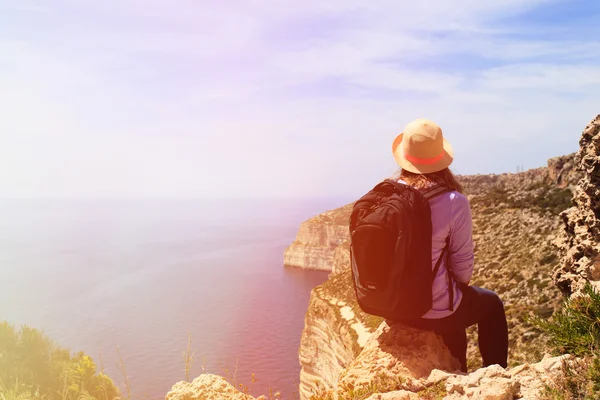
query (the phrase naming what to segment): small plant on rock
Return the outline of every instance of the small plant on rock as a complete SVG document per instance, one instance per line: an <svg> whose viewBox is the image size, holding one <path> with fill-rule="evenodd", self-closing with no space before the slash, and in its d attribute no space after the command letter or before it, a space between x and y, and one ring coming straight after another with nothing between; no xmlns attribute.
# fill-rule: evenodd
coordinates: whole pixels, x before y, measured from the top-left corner
<svg viewBox="0 0 600 400"><path fill-rule="evenodd" d="M542 394L542 398L562 400L583 399L600 400L600 294L588 283L584 290L583 295L567 299L564 303L562 309L558 310L549 321L539 318L532 320L536 326L548 334L550 345L554 354L572 354L580 357L580 359L563 361L562 373L553 383L546 386Z"/></svg>
<svg viewBox="0 0 600 400"><path fill-rule="evenodd" d="M553 347L553 351L557 354L589 355L600 351L600 293L596 292L588 282L582 296L570 298L566 300L562 308L555 313L551 319L547 320L537 318L533 320L534 324L548 334L550 339L549 344Z"/></svg>

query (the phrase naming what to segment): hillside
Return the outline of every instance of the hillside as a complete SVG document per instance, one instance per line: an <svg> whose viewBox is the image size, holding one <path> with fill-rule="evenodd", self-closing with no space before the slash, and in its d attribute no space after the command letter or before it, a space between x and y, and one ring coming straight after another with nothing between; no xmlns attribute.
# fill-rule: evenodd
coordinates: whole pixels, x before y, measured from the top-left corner
<svg viewBox="0 0 600 400"><path fill-rule="evenodd" d="M473 236L475 244L475 266L471 284L487 288L498 293L504 302L509 328L509 367L526 362L539 361L544 353L544 340L528 321L529 316L550 317L563 298L552 281L552 272L559 262L552 242L557 237L560 226L559 213L569 207L573 191L565 186L576 182L580 176L572 171L573 155L560 158L568 161L559 175L550 174L551 168L543 168L515 174L497 176L492 179L486 176L462 177L471 204L473 219ZM469 364L471 368L478 367L480 359L476 343L476 328L472 326L469 330ZM570 176L568 181L557 181L558 177ZM552 166L557 159L552 159L548 164Z"/></svg>

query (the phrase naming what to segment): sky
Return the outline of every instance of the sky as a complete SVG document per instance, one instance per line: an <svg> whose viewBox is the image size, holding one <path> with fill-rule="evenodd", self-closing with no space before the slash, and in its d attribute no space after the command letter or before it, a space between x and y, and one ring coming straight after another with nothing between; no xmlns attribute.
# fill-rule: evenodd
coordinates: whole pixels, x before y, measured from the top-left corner
<svg viewBox="0 0 600 400"><path fill-rule="evenodd" d="M392 141L412 119L424 117L439 123L456 154L451 169L458 174L516 172L518 165L527 169L546 165L547 159L576 151L581 131L600 111L600 3L595 0L454 0L450 1L358 0L102 0L0 0L0 197L358 197L397 169L391 150Z"/></svg>

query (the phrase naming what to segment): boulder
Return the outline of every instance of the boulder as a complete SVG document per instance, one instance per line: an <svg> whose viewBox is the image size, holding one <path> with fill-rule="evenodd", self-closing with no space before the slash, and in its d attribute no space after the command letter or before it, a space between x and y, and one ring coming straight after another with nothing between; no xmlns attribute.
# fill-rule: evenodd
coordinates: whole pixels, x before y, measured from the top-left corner
<svg viewBox="0 0 600 400"><path fill-rule="evenodd" d="M202 374L196 378L191 382L182 381L175 384L166 396L165 400L264 400L264 395L257 398L250 396L239 391L223 378L219 376L210 374Z"/></svg>

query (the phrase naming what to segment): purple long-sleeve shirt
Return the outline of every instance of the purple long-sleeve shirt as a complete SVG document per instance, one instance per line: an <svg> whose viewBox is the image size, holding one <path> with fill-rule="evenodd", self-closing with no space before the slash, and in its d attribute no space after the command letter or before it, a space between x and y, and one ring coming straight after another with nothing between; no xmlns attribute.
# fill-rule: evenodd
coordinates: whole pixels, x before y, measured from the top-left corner
<svg viewBox="0 0 600 400"><path fill-rule="evenodd" d="M447 252L448 257L442 261L432 286L433 304L431 310L424 314L421 318L436 319L447 317L453 313L449 308L450 296L449 292L446 260L450 263L455 279L459 282L466 283L470 281L472 275L474 263L474 246L472 236L472 219L470 205L467 198L456 190L436 196L429 200L432 224L432 269L433 269L446 243L446 238L450 236L449 248ZM454 311L458 308L462 299L462 293L459 288L456 281L453 281L454 299ZM399 180L399 183L406 184L403 180Z"/></svg>
<svg viewBox="0 0 600 400"><path fill-rule="evenodd" d="M466 283L470 281L472 275L474 262L474 247L472 235L472 221L470 205L467 198L459 192L453 191L435 197L429 200L432 223L432 268L434 267L446 243L446 237L450 237L449 247L447 251L448 257L441 264L432 286L433 304L432 309L421 318L436 319L451 315L454 312L449 310L449 292L447 276L447 260L450 264L455 278L458 282ZM462 294L455 281L453 281L454 297L454 311L458 307L462 299Z"/></svg>

